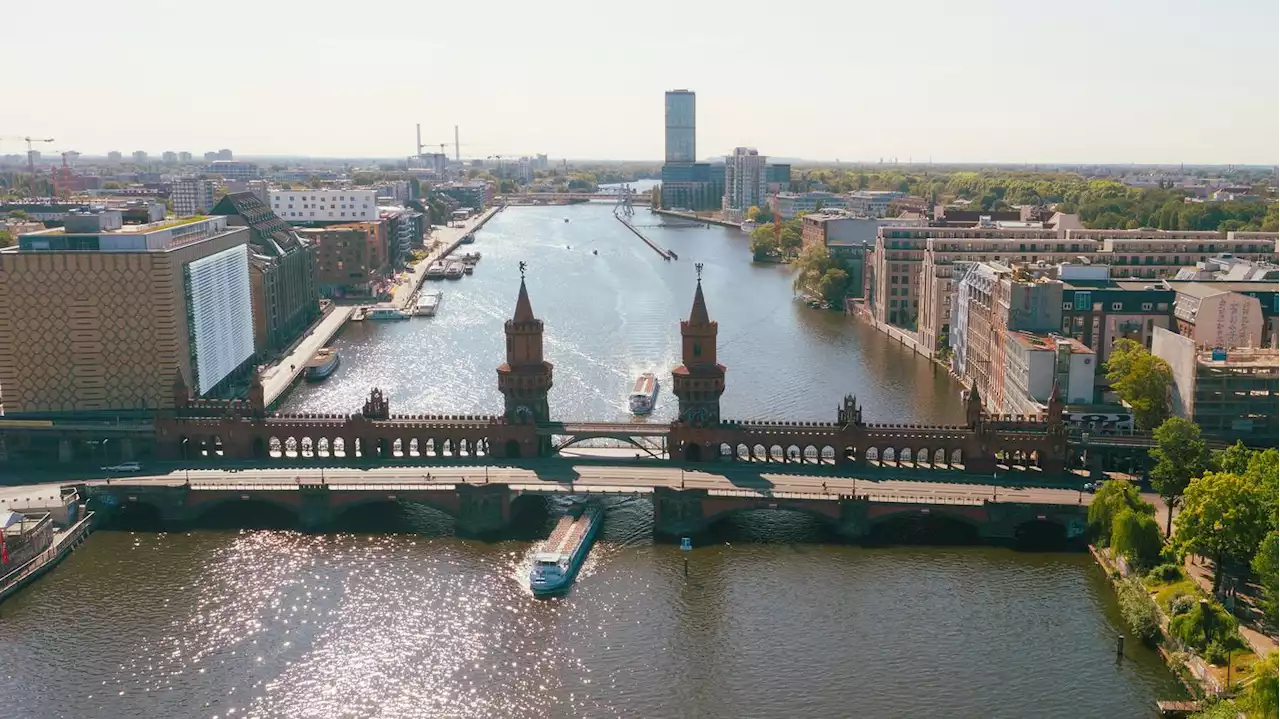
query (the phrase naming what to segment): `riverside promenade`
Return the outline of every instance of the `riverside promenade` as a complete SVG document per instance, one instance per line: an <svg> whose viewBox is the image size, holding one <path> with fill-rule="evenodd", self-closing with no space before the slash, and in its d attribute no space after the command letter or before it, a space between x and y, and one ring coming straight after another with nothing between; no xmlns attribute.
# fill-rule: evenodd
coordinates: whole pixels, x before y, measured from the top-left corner
<svg viewBox="0 0 1280 719"><path fill-rule="evenodd" d="M265 404L269 407L274 404L305 370L308 361L335 336L350 317L355 308L350 306L333 306L329 313L304 337L296 344L290 353L274 364L267 367L263 372L263 385L265 393Z"/></svg>
<svg viewBox="0 0 1280 719"><path fill-rule="evenodd" d="M436 248L428 256L412 266L407 274L392 290L392 303L400 309L407 310L411 308L431 264L446 257L459 247L464 236L477 231L503 208L494 207L466 221L462 227L434 227L432 241Z"/></svg>

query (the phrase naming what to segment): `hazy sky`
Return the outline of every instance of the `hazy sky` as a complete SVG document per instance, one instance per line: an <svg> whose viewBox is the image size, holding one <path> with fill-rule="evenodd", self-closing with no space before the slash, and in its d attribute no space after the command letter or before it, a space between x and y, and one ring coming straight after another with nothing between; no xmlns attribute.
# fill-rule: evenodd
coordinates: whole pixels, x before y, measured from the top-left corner
<svg viewBox="0 0 1280 719"><path fill-rule="evenodd" d="M1030 0L877 2L818 0L802 3L735 1L531 2L527 0L334 2L330 0L148 0L62 0L56 3L1 1L0 154L22 151L21 143L2 136L36 134L57 139L47 150L193 151L232 148L238 155L403 156L413 152L414 123L422 122L424 143L452 142L454 124L460 125L464 157L549 153L552 157L660 160L663 152L663 90L686 87L697 92L698 156L724 154L737 145L757 146L764 155L847 161L912 158L917 161L1276 163L1278 151L1278 0L1073 0L1067 4Z"/></svg>

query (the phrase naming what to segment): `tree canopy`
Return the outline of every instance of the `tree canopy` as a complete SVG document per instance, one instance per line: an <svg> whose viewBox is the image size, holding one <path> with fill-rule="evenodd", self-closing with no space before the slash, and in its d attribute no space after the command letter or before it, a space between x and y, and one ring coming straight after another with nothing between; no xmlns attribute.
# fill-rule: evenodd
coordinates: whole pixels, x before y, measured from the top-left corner
<svg viewBox="0 0 1280 719"><path fill-rule="evenodd" d="M1213 558L1215 562L1214 589L1220 587L1225 561L1243 565L1251 560L1263 539L1274 527L1271 496L1275 494L1274 479L1264 485L1247 476L1225 473L1210 473L1189 482L1182 496L1182 509L1176 520L1174 540L1180 551L1188 551Z"/></svg>
<svg viewBox="0 0 1280 719"><path fill-rule="evenodd" d="M1152 485L1166 502L1168 509L1166 531L1172 534L1172 510L1192 479L1201 475L1206 471L1209 457L1206 444L1203 440L1198 425L1181 418L1173 417L1162 423L1153 433L1156 446L1148 453L1157 462L1151 471Z"/></svg>
<svg viewBox="0 0 1280 719"><path fill-rule="evenodd" d="M1088 526L1099 545L1109 546L1116 516L1125 511L1129 511L1150 516L1154 514L1155 509L1151 504L1142 499L1137 486L1127 480L1109 480L1097 491L1088 508Z"/></svg>
<svg viewBox="0 0 1280 719"><path fill-rule="evenodd" d="M1158 426L1168 415L1168 405L1169 391L1172 384L1172 372L1167 362L1153 355L1140 343L1127 339L1118 339L1107 362L1107 378L1116 394L1132 409L1137 425L1143 429L1151 429Z"/></svg>

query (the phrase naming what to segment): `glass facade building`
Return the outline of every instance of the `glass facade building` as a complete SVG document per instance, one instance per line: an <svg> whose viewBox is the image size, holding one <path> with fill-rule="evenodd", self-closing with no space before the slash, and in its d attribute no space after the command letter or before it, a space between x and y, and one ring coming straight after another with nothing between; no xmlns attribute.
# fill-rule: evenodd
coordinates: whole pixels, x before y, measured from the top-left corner
<svg viewBox="0 0 1280 719"><path fill-rule="evenodd" d="M247 245L242 244L189 263L183 267L184 287L187 300L189 342L194 379L199 395L207 395L240 369L255 355L254 334L249 275L249 257Z"/></svg>
<svg viewBox="0 0 1280 719"><path fill-rule="evenodd" d="M695 93L687 90L674 90L666 92L665 103L665 162L670 163L692 163L696 161L696 122L696 108Z"/></svg>

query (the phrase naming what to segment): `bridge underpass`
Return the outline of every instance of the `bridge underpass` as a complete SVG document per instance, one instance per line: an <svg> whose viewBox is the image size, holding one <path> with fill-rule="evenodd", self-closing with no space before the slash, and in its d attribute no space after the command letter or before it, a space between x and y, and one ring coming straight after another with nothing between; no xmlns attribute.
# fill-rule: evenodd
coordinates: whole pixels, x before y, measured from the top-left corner
<svg viewBox="0 0 1280 719"><path fill-rule="evenodd" d="M670 433L670 426L665 424L634 423L582 422L569 423L556 422L539 424L537 434L542 437L548 437L556 454L573 447L594 446L588 443L605 442L624 445L634 448L646 456L657 459L667 459L667 439Z"/></svg>

